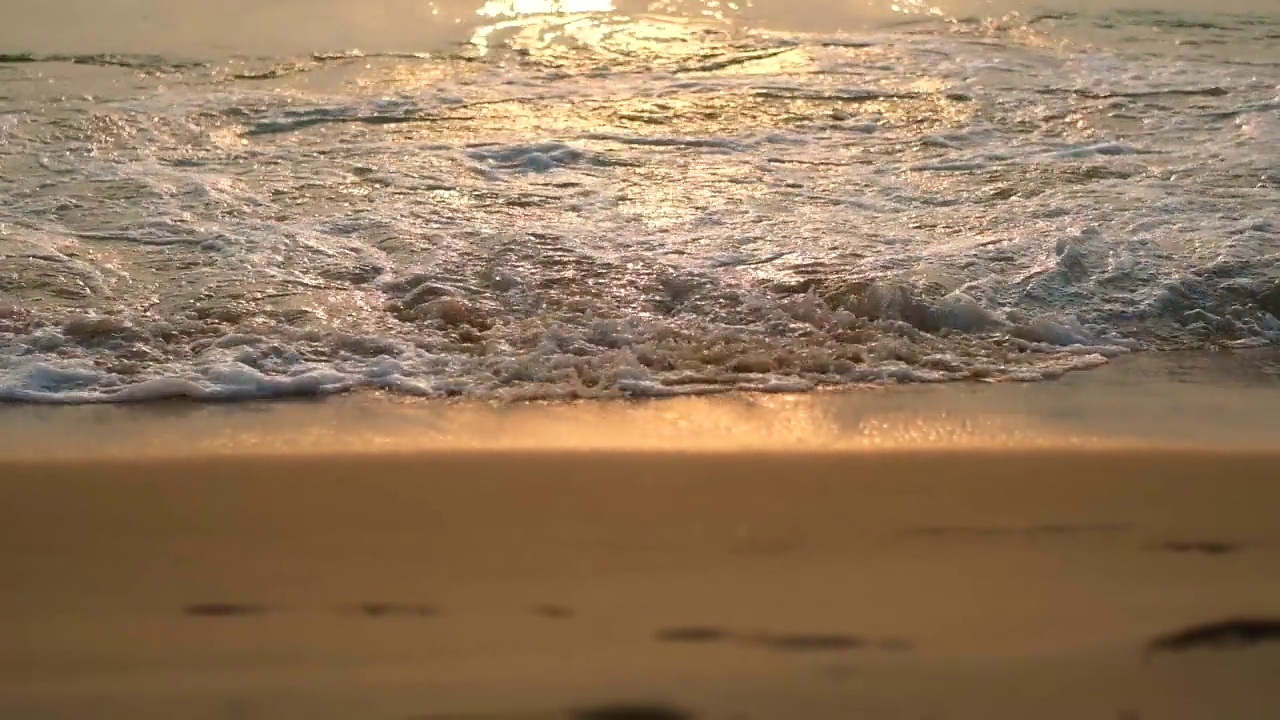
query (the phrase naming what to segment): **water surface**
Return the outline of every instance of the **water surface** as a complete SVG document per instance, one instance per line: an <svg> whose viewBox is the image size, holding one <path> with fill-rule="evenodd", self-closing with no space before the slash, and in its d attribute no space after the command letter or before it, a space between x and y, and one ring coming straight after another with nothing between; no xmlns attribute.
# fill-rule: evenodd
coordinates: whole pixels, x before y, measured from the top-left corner
<svg viewBox="0 0 1280 720"><path fill-rule="evenodd" d="M169 397L240 398L386 388L403 394L504 399L686 394L742 389L789 391L872 383L1048 379L1135 351L1276 346L1280 337L1280 16L1270 2L1102 4L677 2L495 0L483 3L245 1L207 4L130 0L8 4L0 49L0 399L75 402Z"/></svg>

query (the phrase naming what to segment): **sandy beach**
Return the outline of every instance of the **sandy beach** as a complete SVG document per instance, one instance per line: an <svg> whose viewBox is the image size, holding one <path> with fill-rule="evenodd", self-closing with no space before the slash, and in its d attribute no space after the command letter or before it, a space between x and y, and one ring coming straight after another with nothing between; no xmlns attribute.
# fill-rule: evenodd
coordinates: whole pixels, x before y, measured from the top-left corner
<svg viewBox="0 0 1280 720"><path fill-rule="evenodd" d="M1277 720L1280 716L1280 37L1280 0L189 0L0 0L0 720Z"/></svg>
<svg viewBox="0 0 1280 720"><path fill-rule="evenodd" d="M1177 360L1141 358L1045 385L895 389L823 395L508 407L405 403L370 396L272 405L5 409L0 491L0 716L8 718L907 718L1271 718L1279 705L1280 583L1278 387L1266 363L1202 356Z"/></svg>

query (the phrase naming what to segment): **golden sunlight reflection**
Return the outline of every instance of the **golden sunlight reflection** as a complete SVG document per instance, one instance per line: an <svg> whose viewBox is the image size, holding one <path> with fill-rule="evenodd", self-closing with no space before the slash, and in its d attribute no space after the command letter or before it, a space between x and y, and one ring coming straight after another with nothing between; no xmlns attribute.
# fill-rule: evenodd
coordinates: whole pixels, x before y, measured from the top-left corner
<svg viewBox="0 0 1280 720"><path fill-rule="evenodd" d="M732 26L805 28L829 31L844 28L871 27L878 21L894 20L904 15L923 17L944 17L943 0L870 0L850 2L843 0L811 0L798 8L779 2L762 3L757 0L481 0L471 16L480 20L472 29L470 44L485 51L505 45L518 50L559 52L568 47L591 48L610 54L645 53L656 59L681 54L681 43L699 45L698 53L706 52L708 39L732 37Z"/></svg>
<svg viewBox="0 0 1280 720"><path fill-rule="evenodd" d="M655 60L703 55L707 51L708 43L723 42L725 33L708 33L708 24L721 22L719 3L700 17L685 15L646 15L644 5L633 8L622 0L489 0L477 13L492 20L474 27L469 43L484 51L500 47L555 56L564 53L567 48L587 48L612 57L646 57ZM635 16L626 14L634 8L641 12ZM708 7L707 3L698 3L699 7Z"/></svg>
<svg viewBox="0 0 1280 720"><path fill-rule="evenodd" d="M1132 444L1135 440L1120 433L1109 436L1059 424L989 404L975 403L953 411L937 411L936 396L886 395L871 389L865 394L838 394L688 397L655 402L595 401L561 404L536 403L497 407L480 403L450 405L393 401L359 396L336 398L322 404L280 405L246 411L236 407L176 404L157 414L114 414L117 423L80 448L81 452L137 458L185 454L256 454L398 452L480 450L729 452L1061 447L1102 447ZM88 409L76 418L95 427L103 427L99 414L111 411Z"/></svg>
<svg viewBox="0 0 1280 720"><path fill-rule="evenodd" d="M488 0L476 13L484 17L513 17L525 15L556 14L572 14L596 12L612 12L615 8L613 0Z"/></svg>
<svg viewBox="0 0 1280 720"><path fill-rule="evenodd" d="M896 13L907 14L919 14L940 16L944 13L941 8L930 5L922 0L895 0L889 6L892 11Z"/></svg>
<svg viewBox="0 0 1280 720"><path fill-rule="evenodd" d="M524 38L519 44L534 46L544 46L563 36L571 36L591 31L594 25L588 21L572 20L573 16L580 16L612 12L615 8L613 0L487 0L476 13L480 17L492 18L498 22L477 27L470 40L472 46L489 49L494 33L513 32ZM529 19L547 16L564 16L568 24L546 26L536 21L531 23Z"/></svg>
<svg viewBox="0 0 1280 720"><path fill-rule="evenodd" d="M482 17L507 18L523 16L613 12L659 14L695 18L699 17L725 21L755 9L779 11L782 7L768 3L760 4L750 0L617 0L485 0L476 14ZM925 0L869 0L864 11L872 15L895 14L942 16L944 12L942 8ZM827 3L815 3L813 7L802 10L792 9L791 14L832 15L832 6ZM834 17L842 17L844 13L836 11ZM856 15L857 11L850 7L849 11Z"/></svg>

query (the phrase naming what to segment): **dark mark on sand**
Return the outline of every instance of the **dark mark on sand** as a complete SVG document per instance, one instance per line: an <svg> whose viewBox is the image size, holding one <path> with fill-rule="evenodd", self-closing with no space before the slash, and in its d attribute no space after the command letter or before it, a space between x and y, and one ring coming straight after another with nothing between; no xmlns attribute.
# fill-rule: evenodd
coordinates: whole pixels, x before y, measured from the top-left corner
<svg viewBox="0 0 1280 720"><path fill-rule="evenodd" d="M864 640L855 636L836 634L780 634L776 635L762 635L755 637L754 641L771 649L780 651L809 652L842 651L855 649L862 647L866 644Z"/></svg>
<svg viewBox="0 0 1280 720"><path fill-rule="evenodd" d="M207 603L196 603L185 606L183 610L184 614L195 617L240 617L261 614L268 612L272 609L266 605L220 602L211 602Z"/></svg>
<svg viewBox="0 0 1280 720"><path fill-rule="evenodd" d="M867 648L890 652L901 652L914 650L915 646L910 640L894 637L871 639L839 633L757 633L735 632L725 628L713 626L684 626L659 629L655 634L655 639L661 642L689 644L704 644L725 641L733 641L756 645L771 650L783 652L836 652Z"/></svg>
<svg viewBox="0 0 1280 720"><path fill-rule="evenodd" d="M1196 541L1192 542L1176 541L1162 543L1157 549L1169 552L1214 555L1220 555L1233 553L1240 550L1240 546L1232 543L1213 541Z"/></svg>
<svg viewBox="0 0 1280 720"><path fill-rule="evenodd" d="M535 614L542 617L550 619L568 619L574 617L576 613L573 608L552 604L543 604L532 607L531 611Z"/></svg>
<svg viewBox="0 0 1280 720"><path fill-rule="evenodd" d="M1251 646L1267 642L1280 642L1280 618L1241 617L1192 626L1156 638L1147 645L1147 652L1182 652L1201 649L1222 649Z"/></svg>
<svg viewBox="0 0 1280 720"><path fill-rule="evenodd" d="M427 617L437 615L439 611L436 607L427 604L415 603L365 602L344 608L344 612L364 615L370 617L389 617L393 616L416 617Z"/></svg>

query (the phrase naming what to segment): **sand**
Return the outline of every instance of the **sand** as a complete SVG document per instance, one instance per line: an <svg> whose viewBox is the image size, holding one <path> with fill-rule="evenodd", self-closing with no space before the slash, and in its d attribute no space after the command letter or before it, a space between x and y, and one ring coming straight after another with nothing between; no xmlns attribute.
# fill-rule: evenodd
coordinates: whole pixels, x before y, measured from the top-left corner
<svg viewBox="0 0 1280 720"><path fill-rule="evenodd" d="M1053 383L1019 386L958 386L784 396L498 407L400 401L369 396L263 405L64 408L9 407L0 411L0 718L631 718L1275 718L1280 705L1280 393L1270 356L1137 357Z"/></svg>

